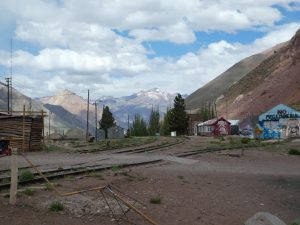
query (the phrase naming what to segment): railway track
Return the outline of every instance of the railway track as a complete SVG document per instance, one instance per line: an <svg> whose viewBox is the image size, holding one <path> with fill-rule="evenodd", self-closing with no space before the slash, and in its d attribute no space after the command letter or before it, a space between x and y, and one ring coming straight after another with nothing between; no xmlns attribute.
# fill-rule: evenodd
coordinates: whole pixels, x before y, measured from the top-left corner
<svg viewBox="0 0 300 225"><path fill-rule="evenodd" d="M100 165L86 166L82 166L66 168L59 168L55 169L41 170L44 176L50 180L71 175L75 175L82 174L95 171L99 171L108 170L113 168L117 166L117 167L124 168L132 166L136 166L150 164L156 163L162 161L161 159L155 159L157 160L152 160L135 163L127 163L115 165ZM23 185L25 184L39 182L45 180L36 172L32 172L32 173L34 177L31 179L24 180L20 180L19 179L18 184ZM9 188L10 184L10 175L0 175L0 190L3 189Z"/></svg>

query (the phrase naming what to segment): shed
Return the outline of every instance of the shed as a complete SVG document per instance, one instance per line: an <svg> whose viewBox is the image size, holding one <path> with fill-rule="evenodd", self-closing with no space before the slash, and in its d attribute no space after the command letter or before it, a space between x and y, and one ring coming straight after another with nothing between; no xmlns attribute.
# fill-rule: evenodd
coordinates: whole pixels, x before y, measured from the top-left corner
<svg viewBox="0 0 300 225"><path fill-rule="evenodd" d="M283 104L279 104L271 109L264 113L259 116L259 121L258 128L256 134L261 138L267 139L278 138L296 137L300 137L300 131L299 133L300 123L300 112L297 111Z"/></svg>
<svg viewBox="0 0 300 225"><path fill-rule="evenodd" d="M230 122L231 126L231 135L239 135L239 126L240 120L227 120Z"/></svg>
<svg viewBox="0 0 300 225"><path fill-rule="evenodd" d="M215 118L198 124L198 135L209 136L228 135L232 134L231 133L231 123L222 117L218 117L220 118Z"/></svg>
<svg viewBox="0 0 300 225"><path fill-rule="evenodd" d="M8 145L13 148L14 147L19 149L23 149L25 151L36 151L41 150L42 145L43 134L42 136L43 130L43 116L15 116L9 115L11 116L0 116L0 139L1 145ZM24 143L23 140L23 128L24 130ZM24 149L22 148L24 144Z"/></svg>
<svg viewBox="0 0 300 225"><path fill-rule="evenodd" d="M119 139L124 138L124 133L125 129L117 125L113 125L112 127L108 128L107 133L107 138L110 139ZM105 131L102 129L98 129L97 134L97 138L100 139L104 139L105 137Z"/></svg>

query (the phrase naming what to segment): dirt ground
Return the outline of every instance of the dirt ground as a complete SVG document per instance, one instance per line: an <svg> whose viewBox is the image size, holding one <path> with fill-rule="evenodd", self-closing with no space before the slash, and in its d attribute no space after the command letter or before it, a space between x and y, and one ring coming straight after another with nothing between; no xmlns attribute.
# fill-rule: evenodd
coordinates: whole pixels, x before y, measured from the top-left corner
<svg viewBox="0 0 300 225"><path fill-rule="evenodd" d="M241 157L228 156L227 153L237 154L241 151L225 151L217 153L208 153L187 158L165 160L159 163L122 169L117 168L113 170L92 173L76 176L71 176L53 181L61 192L66 192L111 184L130 196L131 204L137 199L136 207L142 211L159 224L170 225L241 225L258 211L265 211L276 215L288 224L300 219L300 156L285 155L284 151L263 151L259 149L245 150L245 155ZM79 225L83 224L98 225L118 224L112 216L103 196L97 191L65 197L58 197L53 190L41 189L46 186L42 183L31 185L38 188L31 196L21 193L18 197L17 206L9 206L7 197L0 197L0 225L59 225L66 224ZM193 138L190 142L173 148L174 152L186 151L204 140ZM60 212L52 212L48 210L52 201L57 199L64 204L64 210ZM136 224L149 224L131 210L126 216ZM112 198L106 199L119 217L122 213L120 206ZM152 198L160 199L160 204L149 203ZM166 150L166 154L172 155L172 148ZM299 141L295 147L299 146Z"/></svg>

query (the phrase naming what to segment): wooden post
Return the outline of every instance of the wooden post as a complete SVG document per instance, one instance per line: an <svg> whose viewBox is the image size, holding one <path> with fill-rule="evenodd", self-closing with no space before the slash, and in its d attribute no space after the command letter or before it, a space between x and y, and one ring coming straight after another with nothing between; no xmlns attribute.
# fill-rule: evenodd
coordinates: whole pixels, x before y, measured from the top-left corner
<svg viewBox="0 0 300 225"><path fill-rule="evenodd" d="M12 205L15 205L16 203L17 193L18 177L18 173L17 156L17 148L12 148L11 163L11 178L10 195L10 199L9 203Z"/></svg>

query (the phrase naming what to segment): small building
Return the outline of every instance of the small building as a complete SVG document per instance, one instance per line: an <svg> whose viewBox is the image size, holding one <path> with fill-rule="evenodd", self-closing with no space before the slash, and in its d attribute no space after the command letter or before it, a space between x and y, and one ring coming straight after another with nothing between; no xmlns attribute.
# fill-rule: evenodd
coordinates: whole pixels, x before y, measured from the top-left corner
<svg viewBox="0 0 300 225"><path fill-rule="evenodd" d="M230 122L231 126L231 135L239 135L239 126L240 120L227 120Z"/></svg>
<svg viewBox="0 0 300 225"><path fill-rule="evenodd" d="M8 146L8 145L12 148L17 148L24 151L37 151L41 150L42 146L43 134L43 116L27 116L29 115L24 116L2 115L0 118L0 140L1 146Z"/></svg>
<svg viewBox="0 0 300 225"><path fill-rule="evenodd" d="M209 136L229 135L231 134L231 123L222 117L219 118L215 118L198 124L197 128L198 132L198 135Z"/></svg>
<svg viewBox="0 0 300 225"><path fill-rule="evenodd" d="M124 138L125 134L125 132L124 134L125 129L117 125L113 125L112 127L108 128L107 133L107 138L110 139L120 139ZM105 131L102 129L98 129L97 134L97 139L102 140L100 139L105 139Z"/></svg>
<svg viewBox="0 0 300 225"><path fill-rule="evenodd" d="M300 112L297 111L283 104L279 104L268 111L264 113L259 116L259 123L257 127L255 132L257 137L268 139L280 138L295 137L300 137L300 131L299 133L300 123Z"/></svg>

